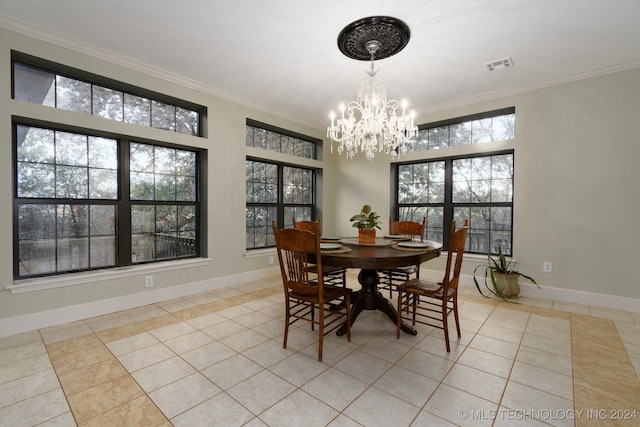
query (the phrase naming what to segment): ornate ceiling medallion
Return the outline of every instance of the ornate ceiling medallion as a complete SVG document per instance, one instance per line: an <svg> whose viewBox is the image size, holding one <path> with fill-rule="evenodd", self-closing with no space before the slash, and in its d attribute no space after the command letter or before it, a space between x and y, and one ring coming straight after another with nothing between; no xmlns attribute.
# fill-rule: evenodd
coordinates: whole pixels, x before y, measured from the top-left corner
<svg viewBox="0 0 640 427"><path fill-rule="evenodd" d="M406 23L399 19L385 16L374 16L372 17L364 18L347 25L340 33L338 37L338 46L341 52L346 56L353 59L365 61L371 61L371 54L367 46L369 42L376 41L379 47L375 54L375 59L383 59L392 56L402 50L408 43L410 36L410 30Z"/></svg>

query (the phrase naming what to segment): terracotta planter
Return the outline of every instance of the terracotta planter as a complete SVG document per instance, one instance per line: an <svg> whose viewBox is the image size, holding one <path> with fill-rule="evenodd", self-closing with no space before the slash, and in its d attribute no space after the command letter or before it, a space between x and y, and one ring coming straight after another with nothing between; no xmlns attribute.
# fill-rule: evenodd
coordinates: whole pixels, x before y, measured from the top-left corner
<svg viewBox="0 0 640 427"><path fill-rule="evenodd" d="M359 232L358 236L358 240L360 244L370 245L374 245L376 241L376 230L374 229L368 230L361 229Z"/></svg>
<svg viewBox="0 0 640 427"><path fill-rule="evenodd" d="M500 273L494 273L495 279L495 285L497 289L505 298L516 297L520 294L520 287L518 283L519 278L521 274L513 273L508 275Z"/></svg>

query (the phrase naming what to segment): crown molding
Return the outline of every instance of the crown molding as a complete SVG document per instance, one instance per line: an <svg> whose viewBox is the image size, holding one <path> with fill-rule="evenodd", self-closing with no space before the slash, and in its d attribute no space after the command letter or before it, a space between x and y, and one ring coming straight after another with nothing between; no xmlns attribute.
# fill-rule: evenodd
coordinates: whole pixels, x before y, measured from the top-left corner
<svg viewBox="0 0 640 427"><path fill-rule="evenodd" d="M210 95L282 118L315 129L320 129L317 124L304 121L268 106L201 83L163 69L157 68L121 55L85 44L61 35L42 30L29 24L0 15L0 26L14 32L81 53L94 58L112 63L160 79L206 94Z"/></svg>
<svg viewBox="0 0 640 427"><path fill-rule="evenodd" d="M457 99L453 101L437 104L421 109L416 109L416 114L427 114L460 107L468 105L496 99L525 93L588 79L631 70L640 68L640 60L633 61L609 67L605 67L584 72L524 85L515 86L482 94Z"/></svg>

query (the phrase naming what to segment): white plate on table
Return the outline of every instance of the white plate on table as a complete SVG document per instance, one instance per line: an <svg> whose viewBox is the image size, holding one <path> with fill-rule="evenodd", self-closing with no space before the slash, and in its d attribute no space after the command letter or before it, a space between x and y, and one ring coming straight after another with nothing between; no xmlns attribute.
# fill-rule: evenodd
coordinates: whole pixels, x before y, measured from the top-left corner
<svg viewBox="0 0 640 427"><path fill-rule="evenodd" d="M341 240L341 237L327 236L321 236L322 241L323 240L330 241L337 241Z"/></svg>
<svg viewBox="0 0 640 427"><path fill-rule="evenodd" d="M418 242L409 241L405 242L398 242L397 245L401 247L412 248L425 248L429 246L430 246L430 242Z"/></svg>
<svg viewBox="0 0 640 427"><path fill-rule="evenodd" d="M320 243L320 246L321 250L334 250L342 248L342 245L338 243Z"/></svg>
<svg viewBox="0 0 640 427"><path fill-rule="evenodd" d="M408 239L410 238L405 235L391 234L393 235L385 235L384 238L389 239Z"/></svg>
<svg viewBox="0 0 640 427"><path fill-rule="evenodd" d="M426 240L423 242L425 243L429 246L433 247L436 249L440 249L443 247L442 243L434 241L430 241Z"/></svg>

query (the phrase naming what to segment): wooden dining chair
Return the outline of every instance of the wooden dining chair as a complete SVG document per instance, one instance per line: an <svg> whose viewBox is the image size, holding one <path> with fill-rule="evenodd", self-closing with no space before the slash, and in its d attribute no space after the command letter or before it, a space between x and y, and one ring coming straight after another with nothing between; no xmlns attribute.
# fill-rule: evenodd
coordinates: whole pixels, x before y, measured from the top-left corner
<svg viewBox="0 0 640 427"><path fill-rule="evenodd" d="M433 282L417 278L411 279L397 287L398 294L397 319L397 335L399 339L402 320L412 321L413 325L419 323L439 328L444 330L447 353L450 352L450 347L448 325L448 315L453 311L458 338L461 337L458 312L457 296L458 286L464 250L468 229L468 220L465 219L463 228L456 230L456 222L452 221L449 247L447 255L445 274L441 282ZM452 261L455 254L455 263Z"/></svg>
<svg viewBox="0 0 640 427"><path fill-rule="evenodd" d="M413 277L419 278L419 273L420 265L418 265L379 270L380 278L380 284L379 289L385 290L389 290L389 295L391 298L396 287ZM426 221L426 217L422 217L422 222L416 222L407 220L394 222L389 216L389 234L394 235L398 235L407 238L419 238L421 242L424 241L424 234Z"/></svg>
<svg viewBox="0 0 640 427"><path fill-rule="evenodd" d="M351 340L350 328L351 322L351 289L332 286L325 286L323 282L323 269L320 248L320 223L316 222L315 232L291 228L278 230L275 220L272 224L285 295L286 310L285 315L285 326L283 348L287 346L289 327L299 320L309 322L313 331L317 324L319 337L318 348L318 361L322 362L324 336L346 323L347 327L347 339ZM314 267L317 274L311 273L309 259L311 254L316 254Z"/></svg>
<svg viewBox="0 0 640 427"><path fill-rule="evenodd" d="M324 281L325 285L346 287L346 268L328 266L323 268ZM292 218L293 228L315 232L315 228L316 226L314 221L304 220L298 220L294 217ZM318 217L317 222L320 223L320 217ZM312 271L316 268L312 267L311 271Z"/></svg>

